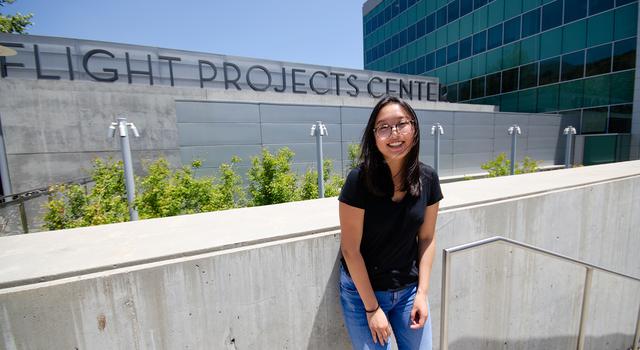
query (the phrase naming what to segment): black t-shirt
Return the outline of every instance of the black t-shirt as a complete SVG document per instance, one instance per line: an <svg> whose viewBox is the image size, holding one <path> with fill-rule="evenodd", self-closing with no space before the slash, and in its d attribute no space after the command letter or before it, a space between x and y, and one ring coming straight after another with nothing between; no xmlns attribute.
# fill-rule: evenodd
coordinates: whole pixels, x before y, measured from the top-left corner
<svg viewBox="0 0 640 350"><path fill-rule="evenodd" d="M422 184L420 196L416 197L407 192L401 201L395 202L389 197L376 196L369 192L362 177L362 168L353 169L348 175L339 197L339 201L354 207L364 209L364 215L363 234L360 247L372 286L374 290L398 290L416 282L418 278L418 268L416 263L418 255L418 248L417 235L423 222L426 207L436 203L443 198L437 173L430 166L420 163L421 180ZM343 257L342 262L346 270L346 264Z"/></svg>

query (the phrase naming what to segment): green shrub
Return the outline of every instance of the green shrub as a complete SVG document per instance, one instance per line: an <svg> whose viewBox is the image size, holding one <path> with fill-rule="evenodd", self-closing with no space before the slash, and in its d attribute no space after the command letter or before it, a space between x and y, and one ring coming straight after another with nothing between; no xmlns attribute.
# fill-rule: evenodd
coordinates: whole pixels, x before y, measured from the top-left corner
<svg viewBox="0 0 640 350"><path fill-rule="evenodd" d="M333 162L326 158L323 163L323 174L325 197L331 197L338 196L345 180L339 175L333 173ZM303 200L319 198L319 192L317 178L317 170L310 167L302 177L300 187L300 193L299 197Z"/></svg>
<svg viewBox="0 0 640 350"><path fill-rule="evenodd" d="M511 163L510 159L507 159L506 153L502 152L496 158L485 163L481 165L481 169L488 171L489 175L487 176L492 177L510 175L510 169ZM528 156L523 159L522 163L516 163L515 168L515 174L530 173L535 172L539 170L539 165L541 161L534 160Z"/></svg>
<svg viewBox="0 0 640 350"><path fill-rule="evenodd" d="M360 163L360 156L361 152L360 145L358 144L349 144L348 147L349 171L358 167Z"/></svg>
<svg viewBox="0 0 640 350"><path fill-rule="evenodd" d="M248 189L251 198L248 205L256 206L288 202L294 201L298 199L297 182L297 177L291 170L291 163L294 153L289 149L285 147L279 150L275 155L271 154L266 148L263 149L261 156L252 158L252 165L248 173L249 186Z"/></svg>

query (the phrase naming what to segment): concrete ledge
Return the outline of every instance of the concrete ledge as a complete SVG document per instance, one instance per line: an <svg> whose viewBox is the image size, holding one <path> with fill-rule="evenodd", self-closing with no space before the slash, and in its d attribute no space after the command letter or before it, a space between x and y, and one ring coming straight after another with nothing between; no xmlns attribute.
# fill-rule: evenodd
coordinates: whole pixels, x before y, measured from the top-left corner
<svg viewBox="0 0 640 350"><path fill-rule="evenodd" d="M260 207L238 209L216 212L64 230L0 238L0 289L52 280L168 259L195 255L335 230L339 228L337 210L338 200L330 198ZM640 161L626 162L537 173L443 184L444 199L439 207L442 212L493 203L599 183L640 176Z"/></svg>

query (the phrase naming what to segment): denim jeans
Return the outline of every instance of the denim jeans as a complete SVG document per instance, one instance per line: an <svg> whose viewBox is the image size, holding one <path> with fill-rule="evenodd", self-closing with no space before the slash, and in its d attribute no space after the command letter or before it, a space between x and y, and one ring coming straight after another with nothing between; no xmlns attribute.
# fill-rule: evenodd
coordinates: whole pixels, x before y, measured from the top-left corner
<svg viewBox="0 0 640 350"><path fill-rule="evenodd" d="M417 289L417 283L397 291L374 291L381 308L385 313L391 325L399 350L432 350L432 334L430 313L423 328L414 330L410 328L411 321L410 316ZM389 343L384 346L374 343L368 324L364 305L351 278L341 265L340 280L340 298L345 322L354 350L392 349Z"/></svg>

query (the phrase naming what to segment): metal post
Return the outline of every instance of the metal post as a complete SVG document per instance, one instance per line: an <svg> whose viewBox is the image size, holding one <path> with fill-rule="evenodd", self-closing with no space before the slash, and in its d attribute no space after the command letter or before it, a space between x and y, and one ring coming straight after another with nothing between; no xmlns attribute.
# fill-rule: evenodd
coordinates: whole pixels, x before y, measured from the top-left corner
<svg viewBox="0 0 640 350"><path fill-rule="evenodd" d="M583 350L585 341L585 326L587 319L588 310L589 308L590 292L592 281L593 269L588 267L587 266L586 271L585 280L583 292L582 305L580 317L580 323L579 327L578 336L577 350Z"/></svg>
<svg viewBox="0 0 640 350"><path fill-rule="evenodd" d="M434 143L435 141L434 150L434 165L436 173L439 173L439 169L440 139L440 135L444 134L443 128L440 123L437 123L432 126L431 131L431 135L434 135Z"/></svg>
<svg viewBox="0 0 640 350"><path fill-rule="evenodd" d="M568 136L566 138L565 159L565 168L569 168L570 166L571 155L572 143L572 135L576 135L576 130L573 126L569 125L569 126L565 128L563 134Z"/></svg>
<svg viewBox="0 0 640 350"><path fill-rule="evenodd" d="M128 136L127 127L131 128L135 136L139 137L138 131L133 123L127 123L126 118L122 117L118 117L117 122L111 123L110 130L111 136L114 136L117 127L119 133L124 167L124 173L127 192L127 197L129 206L130 220L134 221L138 220L138 213L134 206L135 194L135 188L130 145Z"/></svg>
<svg viewBox="0 0 640 350"><path fill-rule="evenodd" d="M440 335L440 350L448 350L448 314L449 289L450 279L449 281L450 269L450 256L448 251L444 250L443 251L442 268L441 303L441 322Z"/></svg>
<svg viewBox="0 0 640 350"><path fill-rule="evenodd" d="M511 155L510 162L511 162L510 167L510 174L513 175L515 174L516 152L517 139L517 135L521 135L521 130L519 126L515 124L514 125L508 128L508 132L512 137Z"/></svg>
<svg viewBox="0 0 640 350"><path fill-rule="evenodd" d="M640 307L638 311L638 316L636 326L636 330L632 347L631 349L634 350L640 350Z"/></svg>
<svg viewBox="0 0 640 350"><path fill-rule="evenodd" d="M20 200L19 207L20 218L23 231L23 233L29 233L28 224L27 218L25 205L23 200Z"/></svg>
<svg viewBox="0 0 640 350"><path fill-rule="evenodd" d="M328 135L326 127L321 121L316 121L316 124L312 125L311 130L311 136L315 136L316 138L317 171L318 175L318 192L319 198L324 198L324 181L323 176L324 172L323 165L323 151L322 136Z"/></svg>
<svg viewBox="0 0 640 350"><path fill-rule="evenodd" d="M1 121L0 122L0 177L3 194L6 196L12 194L12 190L11 186L10 177L7 158L6 155L6 150L4 140L4 138ZM6 199L9 201L12 199L8 198Z"/></svg>

